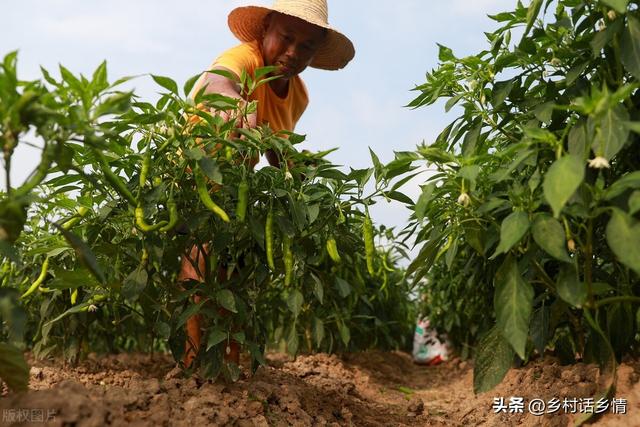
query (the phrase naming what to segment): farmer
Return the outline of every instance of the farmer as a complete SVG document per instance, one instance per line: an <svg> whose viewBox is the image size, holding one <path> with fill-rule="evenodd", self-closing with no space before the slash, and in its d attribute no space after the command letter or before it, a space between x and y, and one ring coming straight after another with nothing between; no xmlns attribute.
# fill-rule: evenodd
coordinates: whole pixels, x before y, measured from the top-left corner
<svg viewBox="0 0 640 427"><path fill-rule="evenodd" d="M275 66L278 78L258 87L248 101L257 100L257 112L249 116L247 126L253 127L267 123L274 132L283 130L291 132L308 105L307 90L299 74L309 66L320 69L337 70L345 67L355 54L353 44L347 37L330 27L328 23L328 10L326 0L275 0L273 7L249 6L236 8L228 15L228 25L232 32L242 43L226 51L214 61L210 69L225 70L239 78L243 70L251 76L258 67ZM194 86L193 94L205 86L205 93L217 93L241 100L241 89L237 83L218 74L205 72ZM182 258L179 281L203 280L199 273L205 269L205 253L194 247L189 255ZM187 321L187 344L183 362L188 368L197 354L201 340L200 316L194 316ZM239 350L237 343L232 342L227 351L227 360L239 363ZM279 166L279 160L274 152L266 152L270 165Z"/></svg>

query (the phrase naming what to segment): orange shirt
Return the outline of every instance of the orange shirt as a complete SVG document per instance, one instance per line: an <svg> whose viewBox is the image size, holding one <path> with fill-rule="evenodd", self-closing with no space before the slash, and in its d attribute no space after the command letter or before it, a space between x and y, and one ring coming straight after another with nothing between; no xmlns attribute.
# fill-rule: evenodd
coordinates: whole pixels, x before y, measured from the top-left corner
<svg viewBox="0 0 640 427"><path fill-rule="evenodd" d="M260 85L250 97L250 100L258 100L257 119L258 125L267 123L275 131L285 130L293 131L299 119L308 105L308 94L305 84L298 75L289 80L289 88L286 98L281 98L273 91L268 83ZM257 68L264 66L262 55L257 42L253 41L249 43L244 43L226 51L215 60L210 68L217 67L225 67L240 77L243 69L252 77ZM194 87L193 93L197 92L201 87L204 79L202 77Z"/></svg>

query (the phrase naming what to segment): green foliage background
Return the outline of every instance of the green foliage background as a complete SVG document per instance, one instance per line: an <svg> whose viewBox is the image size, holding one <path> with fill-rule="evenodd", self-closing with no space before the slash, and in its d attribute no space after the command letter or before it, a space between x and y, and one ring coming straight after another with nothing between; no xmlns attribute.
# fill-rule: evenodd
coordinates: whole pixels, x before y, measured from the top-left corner
<svg viewBox="0 0 640 427"><path fill-rule="evenodd" d="M223 363L223 355L230 340L238 341L250 354L255 367L262 363L265 346L282 342L292 355L300 351L341 351L407 347L414 318L414 307L407 303L410 285L397 265L403 245L373 246L374 242L393 241L391 230L367 228L368 207L382 197L407 197L398 192L399 184L389 191L390 179L411 169L410 160L345 173L323 159L323 155L298 152L294 146L304 139L298 135L274 135L269 128L236 129L256 105L200 91L193 99L186 98L196 80L191 78L181 89L168 77L151 76L165 92L154 105L116 88L127 79L109 84L105 62L90 77L76 76L61 66L59 80L43 69L44 80L21 81L16 74L17 54L6 55L0 70L0 119L5 168L10 190L0 198L0 249L2 253L2 299L9 309L1 312L7 345L0 355L9 363L25 365L15 348L27 346L39 357L60 353L73 362L92 351L170 350L179 362L183 356L185 341L184 325L189 317L200 315L206 328L202 350L193 366L206 376L236 380L240 370L232 363ZM43 145L40 164L27 181L14 189L10 183L11 158L18 144L30 144L37 137ZM202 280L179 284L180 262L192 248L208 248ZM255 170L248 164L267 149L288 160L279 168L270 166ZM252 76L242 75L240 84L248 93L269 80L267 68ZM0 372L13 388L24 388L24 382ZM216 112L230 112L235 118L225 123ZM365 195L365 187L372 180L373 193ZM372 237L367 251L363 235Z"/></svg>
<svg viewBox="0 0 640 427"><path fill-rule="evenodd" d="M440 64L416 90L421 93L410 105L417 108L446 97L446 110L459 106L463 113L444 129L435 142L418 148L422 161L434 169L414 207L415 216L405 233L416 233L422 249L409 268L426 295L424 308L435 324L447 332L465 355L476 344L475 391L486 391L501 381L516 355L523 360L552 351L567 363L578 360L599 362L608 371L615 372L616 359L627 353L637 354L640 257L639 213L640 187L639 113L640 95L640 15L637 1L534 0L526 6L519 2L515 10L491 16L501 27L487 35L489 49L461 59L445 46L440 47Z"/></svg>

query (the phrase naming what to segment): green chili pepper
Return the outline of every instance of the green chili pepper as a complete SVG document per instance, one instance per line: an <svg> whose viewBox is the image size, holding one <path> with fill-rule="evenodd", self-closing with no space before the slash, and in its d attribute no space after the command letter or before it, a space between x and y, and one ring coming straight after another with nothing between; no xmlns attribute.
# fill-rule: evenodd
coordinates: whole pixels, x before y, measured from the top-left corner
<svg viewBox="0 0 640 427"><path fill-rule="evenodd" d="M267 215L266 219L265 228L265 243L266 253L268 265L271 269L271 270L275 270L275 265L273 257L273 212L270 210Z"/></svg>
<svg viewBox="0 0 640 427"><path fill-rule="evenodd" d="M152 225L151 224L147 224L144 218L144 209L141 202L138 202L134 212L135 212L135 223L137 228L144 232L151 232L159 229L163 227L169 223L164 220Z"/></svg>
<svg viewBox="0 0 640 427"><path fill-rule="evenodd" d="M35 292L44 281L46 277L49 263L49 257L46 257L43 263L40 274L37 278L24 294L20 298L25 298Z"/></svg>
<svg viewBox="0 0 640 427"><path fill-rule="evenodd" d="M293 269L293 254L291 248L291 240L289 236L285 234L282 241L283 254L283 258L285 269L284 286L287 287L290 285L292 277Z"/></svg>
<svg viewBox="0 0 640 427"><path fill-rule="evenodd" d="M143 158L139 178L139 182L140 188L144 187L150 167L151 163L151 156L150 143L148 143L146 152Z"/></svg>
<svg viewBox="0 0 640 427"><path fill-rule="evenodd" d="M249 186L247 182L243 180L238 187L238 200L236 208L236 216L240 222L244 222L246 214L248 199Z"/></svg>
<svg viewBox="0 0 640 427"><path fill-rule="evenodd" d="M326 244L326 248L328 253L330 257L334 262L339 263L341 262L341 258L338 251L337 246L335 239L332 237L327 240Z"/></svg>
<svg viewBox="0 0 640 427"><path fill-rule="evenodd" d="M125 197L125 198L130 204L135 205L137 204L137 200L129 190L122 180L112 171L109 165L104 156L100 153L96 152L99 160L101 169L108 183L121 195Z"/></svg>
<svg viewBox="0 0 640 427"><path fill-rule="evenodd" d="M370 275L375 275L374 264L374 258L375 250L373 232L373 227L371 219L367 211L365 218L363 222L363 233L365 248L366 261L367 265L367 269Z"/></svg>
<svg viewBox="0 0 640 427"><path fill-rule="evenodd" d="M76 224L86 215L89 210L89 209L83 206L80 206L77 210L75 215L71 217L71 218L61 225L61 228L68 230Z"/></svg>
<svg viewBox="0 0 640 427"><path fill-rule="evenodd" d="M173 229L177 224L179 219L177 207L177 204L174 199L171 193L167 202L167 207L169 211L169 222L165 225L158 229L162 232L167 232Z"/></svg>
<svg viewBox="0 0 640 427"><path fill-rule="evenodd" d="M204 177L198 168L195 172L195 178L197 190L199 196L203 204L210 210L221 218L225 222L229 222L229 218L226 212L221 208L211 199Z"/></svg>

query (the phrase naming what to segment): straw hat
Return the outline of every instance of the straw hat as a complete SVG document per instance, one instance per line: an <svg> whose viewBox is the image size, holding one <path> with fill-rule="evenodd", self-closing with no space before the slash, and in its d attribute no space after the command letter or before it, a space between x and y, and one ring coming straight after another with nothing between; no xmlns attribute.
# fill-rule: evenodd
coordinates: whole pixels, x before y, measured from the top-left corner
<svg viewBox="0 0 640 427"><path fill-rule="evenodd" d="M351 40L328 25L328 8L326 0L275 0L272 8L256 6L239 7L231 11L228 17L228 25L235 36L242 41L247 42L261 39L264 31L264 18L270 13L274 11L301 19L317 26L327 29L327 36L317 52L310 66L316 68L330 70L336 70L345 67L355 54L355 50Z"/></svg>

